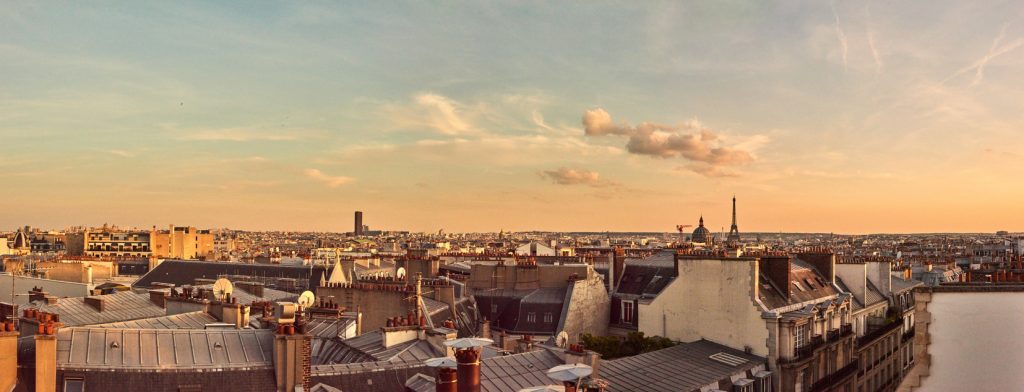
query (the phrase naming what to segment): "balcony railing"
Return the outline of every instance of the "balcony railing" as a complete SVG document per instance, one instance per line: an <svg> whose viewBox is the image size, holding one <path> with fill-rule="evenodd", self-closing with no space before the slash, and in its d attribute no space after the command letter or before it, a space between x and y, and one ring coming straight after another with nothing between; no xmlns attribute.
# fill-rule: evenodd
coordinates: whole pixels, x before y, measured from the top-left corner
<svg viewBox="0 0 1024 392"><path fill-rule="evenodd" d="M780 363L792 363L799 362L811 357L815 350L823 346L825 342L821 335L815 335L805 345L798 347L794 350L794 355L789 359L780 359Z"/></svg>
<svg viewBox="0 0 1024 392"><path fill-rule="evenodd" d="M880 326L870 332L859 338L857 342L858 346L863 346L870 343L895 329L902 327L903 323L903 318L897 318L889 323Z"/></svg>
<svg viewBox="0 0 1024 392"><path fill-rule="evenodd" d="M816 392L827 391L832 387L853 376L858 370L858 363L854 360L842 368L824 377L811 385L809 389L810 392Z"/></svg>
<svg viewBox="0 0 1024 392"><path fill-rule="evenodd" d="M912 340L915 334L915 328L911 327L908 331L903 334L902 338L902 342L905 343L910 340Z"/></svg>

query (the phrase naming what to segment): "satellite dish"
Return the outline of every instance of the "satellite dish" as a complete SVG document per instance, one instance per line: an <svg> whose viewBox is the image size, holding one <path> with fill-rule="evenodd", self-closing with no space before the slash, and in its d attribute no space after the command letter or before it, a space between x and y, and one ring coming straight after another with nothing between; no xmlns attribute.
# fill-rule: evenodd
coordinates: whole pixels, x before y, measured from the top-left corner
<svg viewBox="0 0 1024 392"><path fill-rule="evenodd" d="M568 345L567 344L569 337L566 331L562 331L558 333L558 334L555 342L557 347L564 348Z"/></svg>
<svg viewBox="0 0 1024 392"><path fill-rule="evenodd" d="M302 293L299 297L297 301L298 305L303 309L313 305L315 302L315 296L312 292L307 290Z"/></svg>
<svg viewBox="0 0 1024 392"><path fill-rule="evenodd" d="M233 290L233 286L230 281L224 278L220 278L213 284L213 293L216 299L222 301L226 298L227 295L231 294Z"/></svg>
<svg viewBox="0 0 1024 392"><path fill-rule="evenodd" d="M400 267L397 269L396 276L399 279L404 279L406 275L406 270L404 267Z"/></svg>

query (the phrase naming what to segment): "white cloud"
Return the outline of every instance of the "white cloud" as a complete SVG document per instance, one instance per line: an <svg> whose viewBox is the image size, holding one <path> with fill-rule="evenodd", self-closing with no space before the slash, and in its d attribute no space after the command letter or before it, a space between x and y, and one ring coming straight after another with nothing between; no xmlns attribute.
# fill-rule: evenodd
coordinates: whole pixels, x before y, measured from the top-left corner
<svg viewBox="0 0 1024 392"><path fill-rule="evenodd" d="M188 132L183 135L177 137L177 140L190 141L225 141L238 142L261 141L291 141L299 139L299 135L292 132L287 133L258 131L240 128L226 128L224 129L216 129Z"/></svg>
<svg viewBox="0 0 1024 392"><path fill-rule="evenodd" d="M313 168L308 168L304 170L304 174L309 178L322 183L331 188L335 188L353 182L354 178L343 176L334 176L328 175L317 169Z"/></svg>

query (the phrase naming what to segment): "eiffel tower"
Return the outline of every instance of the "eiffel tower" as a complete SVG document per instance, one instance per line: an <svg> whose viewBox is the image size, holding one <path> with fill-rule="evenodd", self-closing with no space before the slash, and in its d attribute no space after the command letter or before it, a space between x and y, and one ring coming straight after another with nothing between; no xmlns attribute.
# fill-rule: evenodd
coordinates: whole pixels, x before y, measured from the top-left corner
<svg viewBox="0 0 1024 392"><path fill-rule="evenodd" d="M727 239L727 243L731 246L735 246L739 244L740 240L740 235L738 229L737 223L736 208L736 200L735 195L732 200L733 204L732 215L732 224Z"/></svg>

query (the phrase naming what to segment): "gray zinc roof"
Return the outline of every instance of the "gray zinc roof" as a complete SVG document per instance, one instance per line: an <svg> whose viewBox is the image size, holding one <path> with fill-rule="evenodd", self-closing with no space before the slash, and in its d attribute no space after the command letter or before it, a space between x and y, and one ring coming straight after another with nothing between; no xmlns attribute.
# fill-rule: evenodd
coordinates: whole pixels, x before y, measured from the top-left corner
<svg viewBox="0 0 1024 392"><path fill-rule="evenodd" d="M701 340L630 357L604 361L600 365L600 376L609 382L608 392L625 391L663 392L698 391L702 387L739 373L762 369L766 359L705 340ZM736 365L726 364L710 357L722 352L743 362Z"/></svg>
<svg viewBox="0 0 1024 392"><path fill-rule="evenodd" d="M146 329L204 329L206 324L221 322L206 312L202 311L195 311L167 316L94 325L93 327L100 328L123 328Z"/></svg>
<svg viewBox="0 0 1024 392"><path fill-rule="evenodd" d="M162 371L240 368L248 369L273 368L273 332L268 330L230 329L195 330L120 329L98 328L64 328L57 333L57 357L58 367L65 370L82 369L120 369L158 369Z"/></svg>
<svg viewBox="0 0 1024 392"><path fill-rule="evenodd" d="M27 306L47 312L59 314L62 323L66 326L84 326L165 316L165 309L151 302L148 293L139 294L131 291L122 291L114 293L92 297L102 299L104 303L102 312L90 305L85 303L84 297L60 298L57 303L51 305L40 302Z"/></svg>

